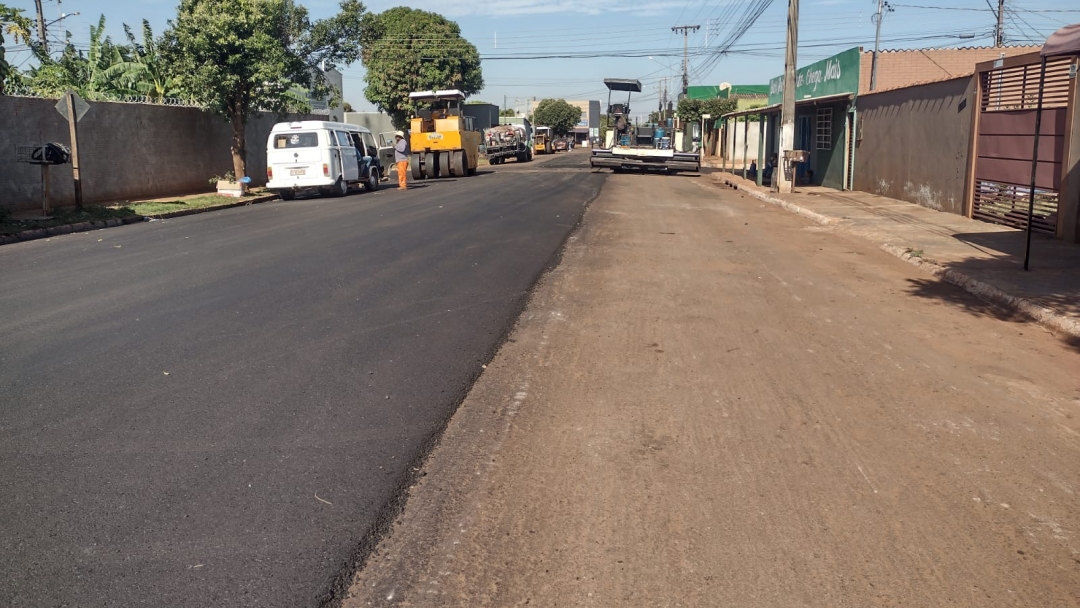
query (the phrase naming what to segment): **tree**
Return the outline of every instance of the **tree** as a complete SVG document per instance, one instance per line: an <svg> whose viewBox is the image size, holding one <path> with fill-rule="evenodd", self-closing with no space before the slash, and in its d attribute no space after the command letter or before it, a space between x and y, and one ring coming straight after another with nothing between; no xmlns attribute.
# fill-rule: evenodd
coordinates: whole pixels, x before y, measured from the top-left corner
<svg viewBox="0 0 1080 608"><path fill-rule="evenodd" d="M55 60L39 46L34 47L39 66L31 71L31 89L41 96L60 96L70 89L87 99L99 99L135 93L132 81L123 79L121 73L109 71L113 66L130 60L131 48L114 44L109 36L104 35L106 24L105 16L101 15L97 26L90 26L90 40L88 50L85 54L67 40L59 58Z"/></svg>
<svg viewBox="0 0 1080 608"><path fill-rule="evenodd" d="M131 59L112 64L105 72L107 78L116 79L130 87L135 93L149 97L153 102L160 102L166 98L178 95L179 91L177 80L172 74L171 67L163 56L159 49L159 40L155 38L148 21L144 19L142 25L142 43L137 41L129 26L124 25L124 30L129 43Z"/></svg>
<svg viewBox="0 0 1080 608"><path fill-rule="evenodd" d="M22 15L22 9L16 9L0 4L0 95L4 94L6 81L16 73L15 69L6 61L4 48L5 34L10 35L15 43L31 44L30 33L32 26L31 21L26 17Z"/></svg>
<svg viewBox="0 0 1080 608"><path fill-rule="evenodd" d="M569 104L564 99L544 99L537 106L534 112L535 124L551 127L555 134L561 136L568 134L581 121L582 109Z"/></svg>
<svg viewBox="0 0 1080 608"><path fill-rule="evenodd" d="M176 18L164 36L163 53L171 65L178 85L193 97L230 122L233 134L231 147L234 173L238 179L246 174L245 124L255 111L303 111L310 108L303 92L319 97L332 91L322 69L350 63L358 58L364 7L358 0L342 0L337 16L311 23L307 9L291 0L181 0Z"/></svg>
<svg viewBox="0 0 1080 608"><path fill-rule="evenodd" d="M515 110L511 109L502 109L499 114L500 117L516 117L517 114Z"/></svg>
<svg viewBox="0 0 1080 608"><path fill-rule="evenodd" d="M684 122L700 122L703 114L709 114L716 120L724 114L734 112L737 108L737 101L733 99L714 99L702 100L683 98L678 103L675 114Z"/></svg>
<svg viewBox="0 0 1080 608"><path fill-rule="evenodd" d="M350 103L346 101L345 103L344 101L342 107L344 112L352 112L354 111L353 107Z"/></svg>
<svg viewBox="0 0 1080 608"><path fill-rule="evenodd" d="M415 91L447 89L459 89L466 95L474 94L484 88L479 54L476 47L461 37L460 28L456 23L434 13L405 7L396 7L378 14L367 14L363 26L363 48L361 56L366 72L365 96L381 110L390 115L396 127L400 129L406 128L408 120L420 107L409 99L409 93Z"/></svg>

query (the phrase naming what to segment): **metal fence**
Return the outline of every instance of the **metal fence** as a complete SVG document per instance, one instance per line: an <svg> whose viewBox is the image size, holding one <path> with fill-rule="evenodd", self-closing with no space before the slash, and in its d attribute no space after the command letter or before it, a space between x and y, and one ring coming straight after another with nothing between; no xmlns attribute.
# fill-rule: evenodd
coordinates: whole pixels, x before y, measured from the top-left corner
<svg viewBox="0 0 1080 608"><path fill-rule="evenodd" d="M177 98L158 98L142 95L120 95L105 93L94 93L81 95L88 101L127 103L181 107L206 108L204 105L194 100L188 100ZM60 96L50 95L44 95L25 87L15 87L7 86L3 95L14 97L18 97L42 99L60 99Z"/></svg>

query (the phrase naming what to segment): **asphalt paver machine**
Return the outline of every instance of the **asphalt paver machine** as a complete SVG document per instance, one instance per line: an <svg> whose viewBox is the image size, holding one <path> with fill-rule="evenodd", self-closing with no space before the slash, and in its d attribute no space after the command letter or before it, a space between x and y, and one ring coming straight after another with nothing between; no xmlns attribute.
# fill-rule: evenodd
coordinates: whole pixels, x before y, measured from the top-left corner
<svg viewBox="0 0 1080 608"><path fill-rule="evenodd" d="M630 79L605 79L604 83L608 89L608 107L609 131L601 147L593 149L590 163L593 168L610 168L618 172L627 170L656 171L674 173L682 171L700 172L700 154L691 152L680 152L670 149L659 149L651 145L638 145L636 139L636 130L631 123L630 108L630 100L633 93L640 93L642 89L639 81ZM612 104L612 93L627 93L625 103L617 102Z"/></svg>

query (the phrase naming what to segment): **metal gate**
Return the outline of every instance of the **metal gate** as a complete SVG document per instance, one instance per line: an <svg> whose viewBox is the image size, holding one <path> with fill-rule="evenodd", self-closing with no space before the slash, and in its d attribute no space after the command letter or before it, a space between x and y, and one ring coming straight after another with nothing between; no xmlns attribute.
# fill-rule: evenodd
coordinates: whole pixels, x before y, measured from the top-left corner
<svg viewBox="0 0 1080 608"><path fill-rule="evenodd" d="M1008 60L995 62L995 67L979 73L979 112L975 145L975 167L971 209L973 218L1026 229L1040 65L1037 52L1034 56L1022 56L1028 60L1018 65ZM1038 168L1036 174L1035 206L1031 230L1053 235L1057 232L1059 191L1061 182L1066 128L1066 112L1070 99L1073 57L1048 61L1045 82Z"/></svg>

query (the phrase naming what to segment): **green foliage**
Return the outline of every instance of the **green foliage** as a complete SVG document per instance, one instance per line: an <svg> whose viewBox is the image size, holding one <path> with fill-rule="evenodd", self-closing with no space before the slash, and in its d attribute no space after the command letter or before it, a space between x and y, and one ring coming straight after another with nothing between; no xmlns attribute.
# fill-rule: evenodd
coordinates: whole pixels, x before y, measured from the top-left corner
<svg viewBox="0 0 1080 608"><path fill-rule="evenodd" d="M502 109L499 114L500 117L516 117L516 112L512 109Z"/></svg>
<svg viewBox="0 0 1080 608"><path fill-rule="evenodd" d="M476 47L463 38L457 24L435 13L404 7L396 7L378 14L369 14L364 18L362 62L366 70L365 97L390 116L397 128L405 128L409 119L420 107L409 99L409 92L444 89L459 89L466 95L474 94L484 88L479 55Z"/></svg>
<svg viewBox="0 0 1080 608"><path fill-rule="evenodd" d="M341 0L339 15L312 23L309 19L307 9L291 0L181 0L176 19L164 36L165 59L173 68L177 84L213 111L231 122L233 130L232 154L235 175L246 175L246 146L244 127L250 115L259 110L283 112L308 110L309 106L302 90L320 96L332 93L319 64L329 68L340 63L348 64L358 58L364 7L358 0Z"/></svg>
<svg viewBox="0 0 1080 608"><path fill-rule="evenodd" d="M37 55L39 66L31 71L29 86L37 94L48 97L59 97L69 89L90 100L108 98L112 96L138 94L137 81L116 70L114 66L132 61L133 48L114 44L110 37L104 35L106 20L102 14L97 25L90 27L90 48L85 54L74 47L69 40L65 45L59 58L55 59L38 48Z"/></svg>
<svg viewBox="0 0 1080 608"><path fill-rule="evenodd" d="M611 116L607 114L601 115L599 131L600 141L602 145L606 140L606 136L607 132L611 129Z"/></svg>
<svg viewBox="0 0 1080 608"><path fill-rule="evenodd" d="M127 88L158 102L167 97L179 96L180 92L176 78L172 74L172 69L160 52L157 41L147 20L142 21L142 42L137 41L129 26L124 25L124 30L129 43L128 47L130 51L128 60L114 63L105 71L105 77L118 83Z"/></svg>
<svg viewBox="0 0 1080 608"><path fill-rule="evenodd" d="M564 99L544 99L539 103L534 111L535 125L550 126L556 135L561 136L568 134L581 119L582 112L580 108L569 104Z"/></svg>
<svg viewBox="0 0 1080 608"><path fill-rule="evenodd" d="M718 99L700 100L684 98L677 103L676 114L681 120L688 122L700 122L703 114L710 114L714 120L725 114L733 112L737 109L737 100L731 99Z"/></svg>
<svg viewBox="0 0 1080 608"><path fill-rule="evenodd" d="M21 42L27 44L31 43L30 33L32 26L30 19L22 15L22 9L12 8L0 3L0 95L4 94L5 83L18 73L6 60L4 46L6 41L5 35L11 36L13 41L17 43Z"/></svg>
<svg viewBox="0 0 1080 608"><path fill-rule="evenodd" d="M342 107L344 112L353 112L354 110L352 105L348 102L343 102L343 103Z"/></svg>
<svg viewBox="0 0 1080 608"><path fill-rule="evenodd" d="M236 182L235 174L231 171L230 171L220 176L214 176L209 179L208 182L211 186L216 186L220 182Z"/></svg>

